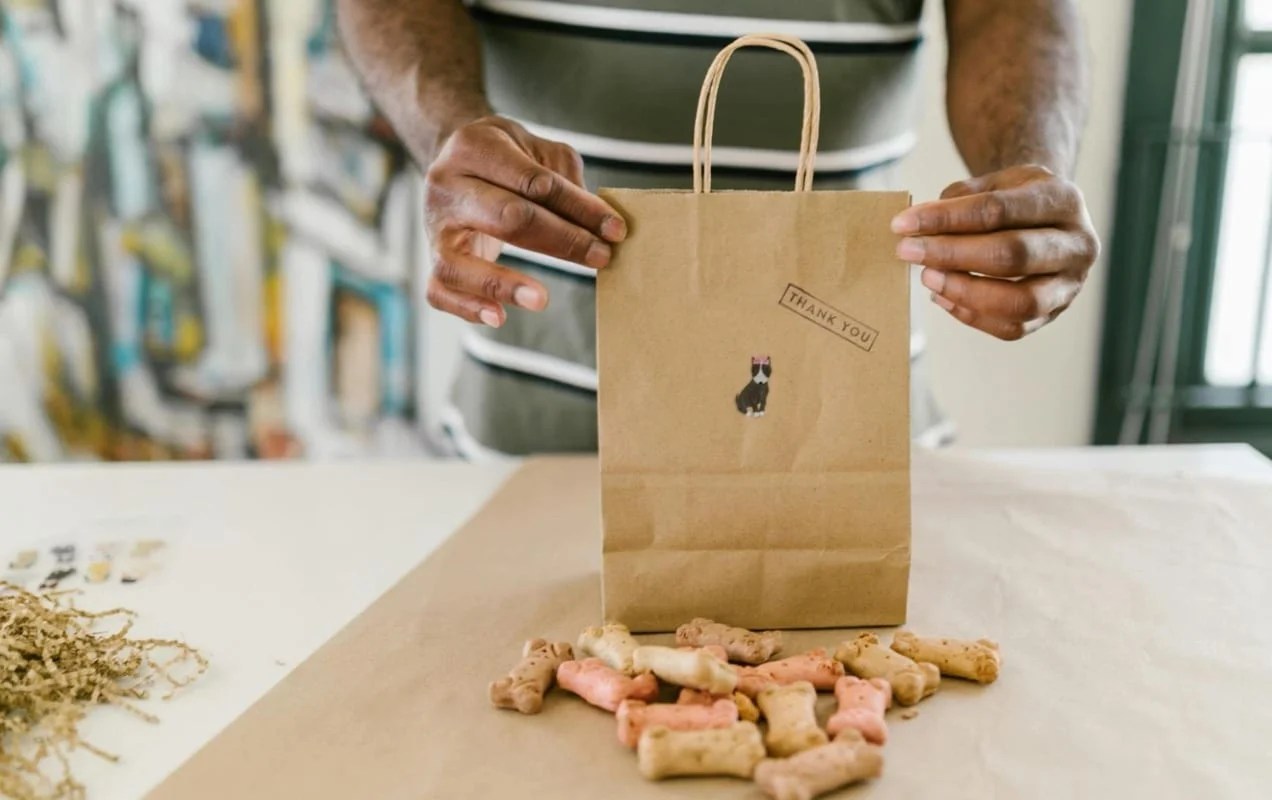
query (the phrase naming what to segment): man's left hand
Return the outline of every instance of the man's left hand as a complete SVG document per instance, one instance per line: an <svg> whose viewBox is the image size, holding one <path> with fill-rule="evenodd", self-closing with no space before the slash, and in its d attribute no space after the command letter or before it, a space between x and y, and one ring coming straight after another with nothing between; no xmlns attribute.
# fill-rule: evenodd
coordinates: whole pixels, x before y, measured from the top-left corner
<svg viewBox="0 0 1272 800"><path fill-rule="evenodd" d="M893 218L892 231L904 235L897 247L897 257L906 262L924 265L920 280L932 293L932 300L963 323L1004 340L1018 340L1052 321L1072 303L1100 252L1100 243L1091 223L1080 189L1043 167L1026 164L952 184L942 194L940 200L916 205Z"/></svg>

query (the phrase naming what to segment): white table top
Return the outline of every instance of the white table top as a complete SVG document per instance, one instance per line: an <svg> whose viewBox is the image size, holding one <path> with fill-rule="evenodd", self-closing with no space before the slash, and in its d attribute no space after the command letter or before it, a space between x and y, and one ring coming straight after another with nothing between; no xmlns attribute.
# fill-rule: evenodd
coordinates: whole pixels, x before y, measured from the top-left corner
<svg viewBox="0 0 1272 800"><path fill-rule="evenodd" d="M137 798L151 789L441 543L488 498L516 466L505 464L474 466L446 461L329 465L168 465L16 467L0 468L0 570L14 551L72 541L84 547L109 539L163 538L170 544L161 570L134 585L106 584L87 587L81 606L96 608L124 605L140 612L137 634L182 638L204 650L213 663L210 672L171 703L150 704L163 722L152 726L109 707L91 715L83 730L86 738L123 756L115 766L85 755L73 762L93 798ZM1088 448L981 452L976 457L1029 469L1200 475L1272 480L1272 463L1244 445L1154 448Z"/></svg>

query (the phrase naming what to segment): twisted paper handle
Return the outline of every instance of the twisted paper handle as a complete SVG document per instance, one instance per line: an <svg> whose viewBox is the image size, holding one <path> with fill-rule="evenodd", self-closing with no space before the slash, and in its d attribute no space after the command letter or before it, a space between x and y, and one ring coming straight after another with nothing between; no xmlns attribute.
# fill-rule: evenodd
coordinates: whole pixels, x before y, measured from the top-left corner
<svg viewBox="0 0 1272 800"><path fill-rule="evenodd" d="M753 46L767 47L787 53L799 62L804 78L804 107L799 159L797 169L795 191L810 191L812 187L820 118L820 86L815 58L806 44L797 38L781 34L753 34L738 38L718 54L707 71L700 94L695 118L693 152L694 193L711 192L711 155L717 95L725 67L734 52L744 47Z"/></svg>

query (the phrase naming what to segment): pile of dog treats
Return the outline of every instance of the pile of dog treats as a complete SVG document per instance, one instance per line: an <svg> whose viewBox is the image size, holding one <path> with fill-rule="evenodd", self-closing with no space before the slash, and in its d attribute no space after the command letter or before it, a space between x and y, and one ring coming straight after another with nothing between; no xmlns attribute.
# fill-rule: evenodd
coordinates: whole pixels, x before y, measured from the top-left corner
<svg viewBox="0 0 1272 800"><path fill-rule="evenodd" d="M975 641L921 637L901 630L887 647L873 633L864 633L839 645L832 656L823 648L773 661L782 647L780 631L758 633L699 618L676 630L677 647L641 646L624 625L613 623L584 630L576 645L535 639L526 643L521 662L505 677L489 685L493 705L532 715L540 711L545 693L554 684L615 715L619 742L636 750L640 772L649 780L683 776L732 776L752 780L775 800L805 800L882 774L882 748L887 738L886 710L894 703L910 707L937 691L942 675L989 684L998 678L1000 659L997 643L983 639ZM821 728L814 707L817 691L834 692L839 708ZM676 703L657 703L661 681L682 688Z"/></svg>

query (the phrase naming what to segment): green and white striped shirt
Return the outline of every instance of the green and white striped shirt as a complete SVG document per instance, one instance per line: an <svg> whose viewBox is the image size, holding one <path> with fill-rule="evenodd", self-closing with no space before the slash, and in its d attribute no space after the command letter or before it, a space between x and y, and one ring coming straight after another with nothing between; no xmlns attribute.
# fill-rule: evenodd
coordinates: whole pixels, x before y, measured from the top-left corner
<svg viewBox="0 0 1272 800"><path fill-rule="evenodd" d="M921 0L468 0L482 31L486 90L493 107L537 135L571 144L582 155L588 187L685 188L691 184L691 128L701 80L717 50L745 33L782 32L805 39L816 55L823 89L817 188L891 189L892 166L913 147ZM500 261L539 279L550 292L550 307L538 313L509 308L506 325L498 329L471 326L462 335L463 354L443 423L459 453L472 459L495 452L518 454L596 449L595 286L592 270L514 247L506 247ZM800 68L784 54L749 48L734 55L720 91L713 156L713 188L791 190L797 159L803 96ZM912 429L916 437L935 443L945 437L947 427L930 397L923 369L923 336L912 330Z"/></svg>

